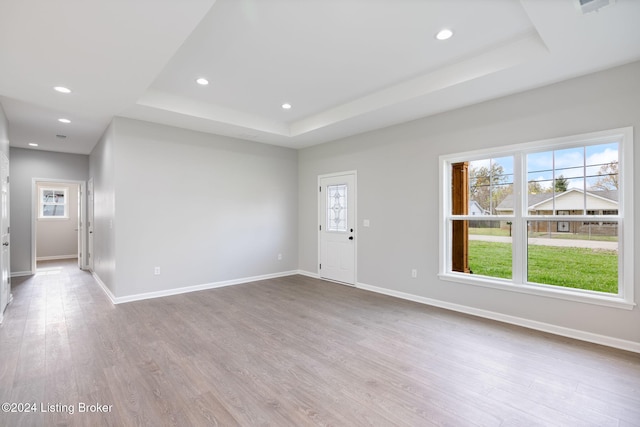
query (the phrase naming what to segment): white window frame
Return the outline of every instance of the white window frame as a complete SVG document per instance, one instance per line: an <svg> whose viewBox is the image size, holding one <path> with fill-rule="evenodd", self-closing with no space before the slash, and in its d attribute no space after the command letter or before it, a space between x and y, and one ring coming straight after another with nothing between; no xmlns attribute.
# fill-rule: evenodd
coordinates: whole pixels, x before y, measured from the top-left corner
<svg viewBox="0 0 640 427"><path fill-rule="evenodd" d="M69 187L39 187L38 196L39 194L38 219L41 220L64 220L70 218L69 213ZM63 192L64 196L64 203L59 204L57 205L64 206L64 216L44 216L44 205L52 205L55 203L44 203L43 197L45 191Z"/></svg>
<svg viewBox="0 0 640 427"><path fill-rule="evenodd" d="M439 161L440 186L439 277L443 280L516 292L543 296L631 310L636 304L634 298L634 249L633 238L634 234L633 213L633 127L622 128L551 139L440 156ZM527 221L546 219L546 216L529 216L527 212L527 202L526 155L534 152L608 143L615 141L619 143L619 208L617 216L595 217L599 219L615 218L618 222L618 295L550 285L526 283L526 273ZM455 163L507 156L514 156L514 177L513 192L515 200L513 215L494 215L491 220L513 221L512 245L513 249L512 272L512 279L504 279L454 272L451 267L452 261L452 219L461 220L478 219L470 215L452 215L451 202L451 165ZM582 220L593 220L594 216L574 216L569 219Z"/></svg>

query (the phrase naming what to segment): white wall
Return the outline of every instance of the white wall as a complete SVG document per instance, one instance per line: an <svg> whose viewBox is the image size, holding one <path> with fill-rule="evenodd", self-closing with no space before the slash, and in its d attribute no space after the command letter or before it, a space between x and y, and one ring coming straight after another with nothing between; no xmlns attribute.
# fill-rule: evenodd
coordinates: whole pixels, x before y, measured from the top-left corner
<svg viewBox="0 0 640 427"><path fill-rule="evenodd" d="M89 165L89 157L86 155L61 153L10 147L11 199L10 211L11 219L11 274L25 274L31 271L32 258L33 254L32 245L32 218L31 214L32 204L32 191L33 179L86 181L88 177Z"/></svg>
<svg viewBox="0 0 640 427"><path fill-rule="evenodd" d="M67 190L67 198L68 218L36 218L36 254L37 260L68 258L72 258L78 256L78 195L79 185L70 183L38 182L35 197L35 205L39 206L39 200L40 188L55 188Z"/></svg>
<svg viewBox="0 0 640 427"><path fill-rule="evenodd" d="M116 117L109 137L105 138L91 155L96 199L112 191L115 196L113 203L95 212L105 211L104 219L113 220L115 259L112 281L108 286L116 298L171 290L296 270L298 261L297 234L297 152L293 150ZM102 233L96 230L94 240L104 239ZM154 267L160 267L161 275L154 275ZM96 262L100 255L96 249ZM96 269L103 282L102 273Z"/></svg>
<svg viewBox="0 0 640 427"><path fill-rule="evenodd" d="M385 289L572 329L640 343L640 311L637 306L631 311L535 296L438 280L438 156L445 154L623 127L634 126L637 146L640 130L640 62L427 118L299 151L299 228L300 268L312 273L317 272L317 175L348 170L358 170L358 224L369 218L371 227L357 229L358 249L358 282ZM635 269L635 299L640 296L640 269ZM635 197L635 223L640 226L640 197ZM634 163L640 166L640 151L636 146ZM640 188L640 173L635 173L635 188ZM640 227L636 226L635 242L640 242ZM412 280L410 272L415 267L419 277Z"/></svg>

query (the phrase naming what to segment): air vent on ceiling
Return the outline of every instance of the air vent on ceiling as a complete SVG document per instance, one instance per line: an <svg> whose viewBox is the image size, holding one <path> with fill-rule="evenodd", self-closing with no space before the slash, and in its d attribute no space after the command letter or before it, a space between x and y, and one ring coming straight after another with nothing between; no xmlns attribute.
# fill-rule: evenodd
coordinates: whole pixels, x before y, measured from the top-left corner
<svg viewBox="0 0 640 427"><path fill-rule="evenodd" d="M574 0L577 7L584 15L589 13L598 11L603 8L613 5L615 2L615 0Z"/></svg>

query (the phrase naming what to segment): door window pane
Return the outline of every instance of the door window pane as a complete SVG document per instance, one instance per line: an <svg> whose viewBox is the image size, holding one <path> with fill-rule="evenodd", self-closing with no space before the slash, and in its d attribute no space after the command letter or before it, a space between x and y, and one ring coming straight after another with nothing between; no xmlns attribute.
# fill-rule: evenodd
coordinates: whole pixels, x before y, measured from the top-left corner
<svg viewBox="0 0 640 427"><path fill-rule="evenodd" d="M346 232L348 227L347 220L347 192L348 188L346 184L341 184L339 185L331 185L327 186L327 231L333 231Z"/></svg>

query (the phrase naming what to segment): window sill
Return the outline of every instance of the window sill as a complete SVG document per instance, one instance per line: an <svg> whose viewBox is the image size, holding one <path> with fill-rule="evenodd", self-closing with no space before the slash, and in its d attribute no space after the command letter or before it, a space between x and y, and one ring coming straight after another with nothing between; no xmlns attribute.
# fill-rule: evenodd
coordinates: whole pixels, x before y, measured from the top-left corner
<svg viewBox="0 0 640 427"><path fill-rule="evenodd" d="M56 221L67 220L71 219L67 216L68 217L38 217L37 220L40 221Z"/></svg>
<svg viewBox="0 0 640 427"><path fill-rule="evenodd" d="M616 295L609 295L586 291L575 290L547 285L514 284L509 281L479 276L472 277L466 274L452 273L441 273L437 276L442 280L471 285L520 293L564 300L616 308L628 310L632 310L636 305L633 301L626 300Z"/></svg>

